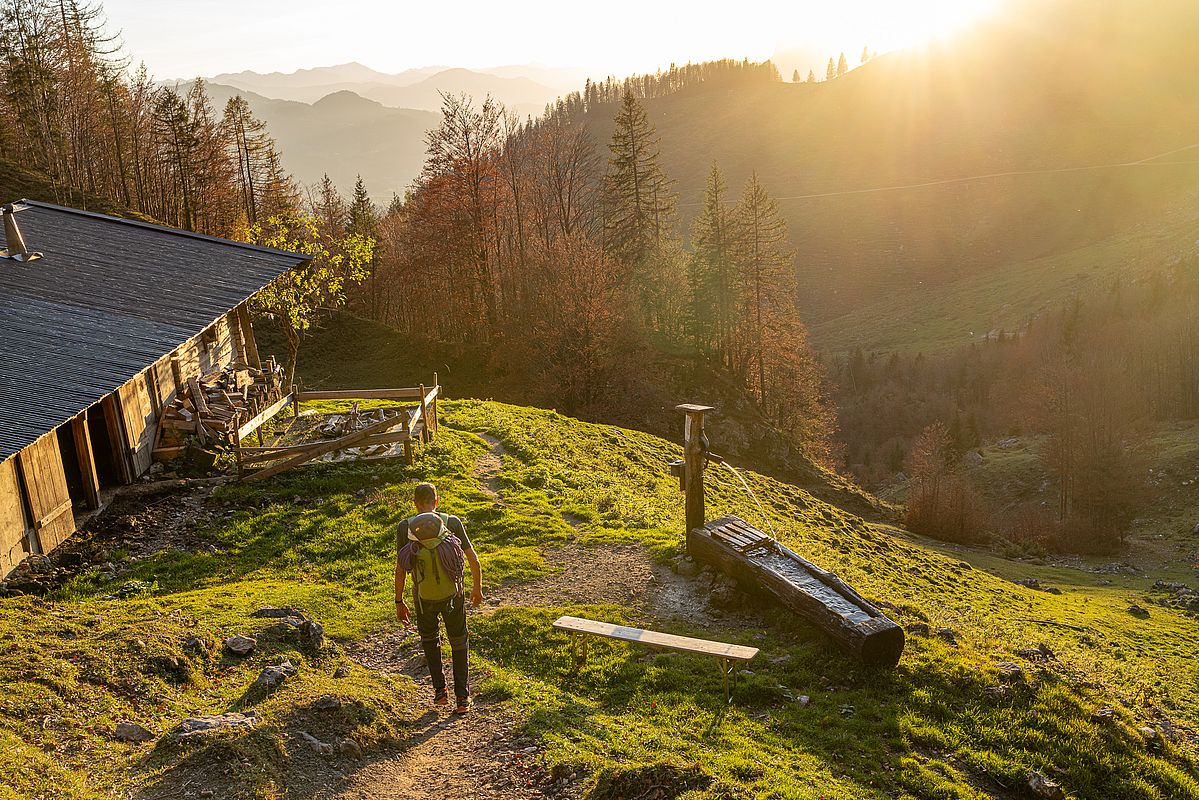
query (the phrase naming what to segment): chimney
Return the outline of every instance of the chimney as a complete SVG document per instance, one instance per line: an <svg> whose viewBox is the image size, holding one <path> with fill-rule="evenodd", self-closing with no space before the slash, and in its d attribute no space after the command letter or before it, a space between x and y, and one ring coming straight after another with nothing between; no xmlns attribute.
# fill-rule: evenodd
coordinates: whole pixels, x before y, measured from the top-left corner
<svg viewBox="0 0 1199 800"><path fill-rule="evenodd" d="M13 259L19 262L30 262L42 258L42 252L30 252L26 245L16 220L16 213L29 207L18 203L11 203L0 207L3 217L7 248L0 251L0 257Z"/></svg>

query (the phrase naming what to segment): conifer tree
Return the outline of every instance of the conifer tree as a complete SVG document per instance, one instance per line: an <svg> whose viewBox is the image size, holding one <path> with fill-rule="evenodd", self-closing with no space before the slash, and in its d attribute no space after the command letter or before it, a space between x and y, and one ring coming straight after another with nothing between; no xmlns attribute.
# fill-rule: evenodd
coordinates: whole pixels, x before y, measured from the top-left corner
<svg viewBox="0 0 1199 800"><path fill-rule="evenodd" d="M842 52L839 57L836 73L837 77L841 77L848 72L848 64L844 52Z"/></svg>
<svg viewBox="0 0 1199 800"><path fill-rule="evenodd" d="M837 75L835 61L830 56L826 70L826 80L833 80Z"/></svg>
<svg viewBox="0 0 1199 800"><path fill-rule="evenodd" d="M798 69L793 70L792 81L794 83L800 83L801 79Z"/></svg>
<svg viewBox="0 0 1199 800"><path fill-rule="evenodd" d="M810 68L807 78L807 83L812 83L816 82L816 78L813 70Z"/></svg>
<svg viewBox="0 0 1199 800"><path fill-rule="evenodd" d="M337 236L345 231L349 221L348 209L343 198L327 173L323 177L315 196L309 201L312 210L328 235Z"/></svg>
<svg viewBox="0 0 1199 800"><path fill-rule="evenodd" d="M624 283L639 296L647 321L660 330L670 327L668 305L675 287L670 285L671 274L677 265L673 234L675 203L670 182L659 166L658 136L632 90L625 92L610 144L609 171L604 181L606 208L605 233L605 251L624 268Z"/></svg>
<svg viewBox="0 0 1199 800"><path fill-rule="evenodd" d="M701 351L710 352L719 358L721 364L727 366L736 319L737 304L736 297L736 242L731 210L727 198L727 187L719 167L714 163L707 181L702 209L693 224L691 235L693 250L689 266L689 278L691 303L688 320L691 337Z"/></svg>

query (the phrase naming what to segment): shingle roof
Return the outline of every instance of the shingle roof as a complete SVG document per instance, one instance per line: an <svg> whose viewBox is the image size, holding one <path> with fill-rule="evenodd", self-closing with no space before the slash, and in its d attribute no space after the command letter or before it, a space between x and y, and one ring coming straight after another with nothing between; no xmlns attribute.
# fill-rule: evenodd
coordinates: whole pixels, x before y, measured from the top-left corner
<svg viewBox="0 0 1199 800"><path fill-rule="evenodd" d="M34 201L20 201L28 207L15 216L28 248L45 254L42 259L26 263L0 257L0 462L12 455L135 377L139 372L192 337L287 270L307 260L306 256Z"/></svg>

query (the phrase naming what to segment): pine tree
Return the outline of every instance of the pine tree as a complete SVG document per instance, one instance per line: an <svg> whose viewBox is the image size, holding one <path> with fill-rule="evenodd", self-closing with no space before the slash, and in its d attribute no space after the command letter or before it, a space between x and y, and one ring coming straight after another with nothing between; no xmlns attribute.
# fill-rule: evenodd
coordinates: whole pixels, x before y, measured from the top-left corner
<svg viewBox="0 0 1199 800"><path fill-rule="evenodd" d="M833 59L830 56L826 70L826 80L832 80L837 76L836 65Z"/></svg>
<svg viewBox="0 0 1199 800"><path fill-rule="evenodd" d="M668 283L674 267L672 250L675 201L670 182L659 167L658 137L641 104L631 90L625 91L610 145L609 171L604 181L606 209L605 232L605 251L624 267L624 283L638 294L648 322L660 330L669 326L666 307L675 288Z"/></svg>
<svg viewBox="0 0 1199 800"><path fill-rule="evenodd" d="M321 223L325 231L331 236L338 236L345 232L349 219L348 210L344 200L326 172L317 190L317 194L310 202L314 214Z"/></svg>
<svg viewBox="0 0 1199 800"><path fill-rule="evenodd" d="M837 77L841 77L848 72L848 64L844 52L841 52L837 65L836 74Z"/></svg>
<svg viewBox="0 0 1199 800"><path fill-rule="evenodd" d="M792 81L793 83L797 83L801 82L801 78L798 69L793 70Z"/></svg>
<svg viewBox="0 0 1199 800"><path fill-rule="evenodd" d="M860 59L860 63L863 64L870 60L871 56L868 46L864 46L861 55Z"/></svg>
<svg viewBox="0 0 1199 800"><path fill-rule="evenodd" d="M691 303L688 318L690 336L698 347L717 356L722 364L727 366L736 319L736 242L731 210L727 198L727 187L719 167L714 163L707 181L702 209L692 225L691 240L694 249L689 262L689 278Z"/></svg>
<svg viewBox="0 0 1199 800"><path fill-rule="evenodd" d="M809 83L816 83L816 78L813 70L810 69L808 74L807 81Z"/></svg>
<svg viewBox="0 0 1199 800"><path fill-rule="evenodd" d="M377 238L377 230L379 219L377 211L366 190L362 177L358 174L356 181L348 214L347 232L373 238Z"/></svg>

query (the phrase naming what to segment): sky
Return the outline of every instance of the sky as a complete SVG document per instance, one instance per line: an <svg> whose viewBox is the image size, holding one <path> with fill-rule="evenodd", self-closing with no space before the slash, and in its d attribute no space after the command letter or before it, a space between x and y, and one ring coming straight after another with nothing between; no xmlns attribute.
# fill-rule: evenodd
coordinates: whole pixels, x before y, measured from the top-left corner
<svg viewBox="0 0 1199 800"><path fill-rule="evenodd" d="M570 0L461 0L452 3L365 0L103 0L111 29L122 34L128 52L159 78L185 78L251 69L262 73L356 61L389 74L413 67L440 65L480 68L517 64L586 68L600 75L652 71L670 64L729 57L762 60L782 51L802 53L817 64L843 50L854 64L864 45L881 53L949 34L994 8L1001 0L796 0L785 2L754 0L718 3L641 0L605 0L587 4Z"/></svg>

